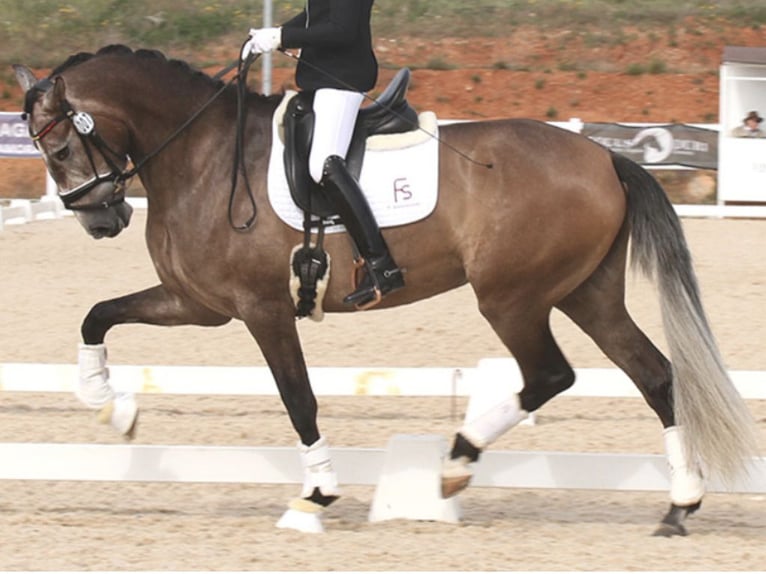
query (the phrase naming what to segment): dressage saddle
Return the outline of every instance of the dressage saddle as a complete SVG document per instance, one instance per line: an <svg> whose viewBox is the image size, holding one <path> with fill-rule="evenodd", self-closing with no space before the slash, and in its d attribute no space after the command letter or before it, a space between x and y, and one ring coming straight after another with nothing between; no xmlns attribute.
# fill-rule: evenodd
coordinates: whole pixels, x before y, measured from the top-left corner
<svg viewBox="0 0 766 574"><path fill-rule="evenodd" d="M308 167L308 160L313 134L314 120L313 107L314 91L301 91L287 105L284 121L284 163L287 180L293 200L304 211L325 219L335 215L335 211L320 185L311 178ZM405 99L410 77L410 69L402 68L395 76L380 96L370 105L362 108L359 113L346 160L349 172L358 180L362 169L367 138L373 135L401 133L418 128L418 115Z"/></svg>

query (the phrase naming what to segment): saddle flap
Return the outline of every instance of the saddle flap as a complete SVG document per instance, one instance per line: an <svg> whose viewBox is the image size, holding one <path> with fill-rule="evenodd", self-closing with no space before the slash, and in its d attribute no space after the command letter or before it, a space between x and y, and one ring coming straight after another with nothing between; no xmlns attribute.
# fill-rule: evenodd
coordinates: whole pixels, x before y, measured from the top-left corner
<svg viewBox="0 0 766 574"><path fill-rule="evenodd" d="M324 195L323 190L311 177L308 167L308 161L313 135L314 124L313 103L315 92L311 91L303 91L298 93L288 101L283 118L284 137L284 148L283 159L285 171L290 191L295 203L305 211L323 217L332 216L334 211Z"/></svg>

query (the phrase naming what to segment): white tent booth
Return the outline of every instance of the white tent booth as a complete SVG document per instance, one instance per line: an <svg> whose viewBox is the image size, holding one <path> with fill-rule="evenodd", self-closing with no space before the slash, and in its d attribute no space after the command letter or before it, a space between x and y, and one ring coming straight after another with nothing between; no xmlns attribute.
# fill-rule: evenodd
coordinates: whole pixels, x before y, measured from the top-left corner
<svg viewBox="0 0 766 574"><path fill-rule="evenodd" d="M743 124L743 120L750 111L757 111L761 117L766 117L766 47L748 47L726 46L723 52L720 74L720 124L718 170L718 203L766 203L766 138L749 138L735 137L732 133L735 128ZM766 121L760 125L766 131Z"/></svg>

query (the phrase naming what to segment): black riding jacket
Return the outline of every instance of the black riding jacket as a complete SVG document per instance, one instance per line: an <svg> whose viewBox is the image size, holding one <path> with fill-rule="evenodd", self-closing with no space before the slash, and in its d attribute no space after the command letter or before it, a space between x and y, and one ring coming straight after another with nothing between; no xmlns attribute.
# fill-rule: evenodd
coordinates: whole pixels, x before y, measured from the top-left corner
<svg viewBox="0 0 766 574"><path fill-rule="evenodd" d="M282 25L282 48L300 48L301 53L296 72L296 83L302 90L313 90L321 88L332 88L367 92L377 84L378 64L372 48L371 29L370 23L373 0L307 0L305 10Z"/></svg>

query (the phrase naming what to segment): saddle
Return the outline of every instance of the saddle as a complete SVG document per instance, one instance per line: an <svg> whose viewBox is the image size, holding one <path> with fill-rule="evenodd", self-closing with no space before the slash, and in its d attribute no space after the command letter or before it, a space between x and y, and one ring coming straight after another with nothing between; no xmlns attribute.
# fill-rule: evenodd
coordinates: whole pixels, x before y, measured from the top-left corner
<svg viewBox="0 0 766 574"><path fill-rule="evenodd" d="M301 91L288 102L284 118L284 166L290 192L294 202L305 212L323 218L329 218L335 214L321 187L311 178L308 167L308 160L313 136L314 118L313 107L314 91ZM418 113L407 103L406 94L410 77L410 70L404 67L396 75L374 103L361 109L359 113L346 159L346 164L350 172L358 179L362 169L367 138L373 135L403 133L418 128Z"/></svg>

